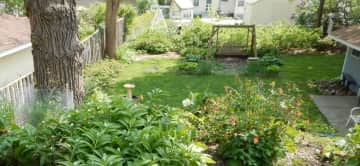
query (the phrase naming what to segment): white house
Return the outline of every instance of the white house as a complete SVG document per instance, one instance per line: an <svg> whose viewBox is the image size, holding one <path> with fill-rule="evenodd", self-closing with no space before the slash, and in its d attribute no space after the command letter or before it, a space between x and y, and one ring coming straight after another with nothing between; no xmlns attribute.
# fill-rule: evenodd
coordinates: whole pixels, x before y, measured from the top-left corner
<svg viewBox="0 0 360 166"><path fill-rule="evenodd" d="M247 24L268 24L279 21L292 22L292 17L300 0L192 0L194 7L194 16L210 17L215 15L215 13L224 16L232 17L236 19L243 20Z"/></svg>
<svg viewBox="0 0 360 166"><path fill-rule="evenodd" d="M170 19L179 19L183 20L192 19L193 17L194 8L193 3L189 0L173 0L170 5Z"/></svg>
<svg viewBox="0 0 360 166"><path fill-rule="evenodd" d="M298 0L246 0L243 9L244 10L243 19L246 24L250 24L263 25L270 24L276 22L282 21L286 23L290 23L294 22L293 17L293 16L300 1ZM240 12L240 9L237 11L235 12ZM234 15L237 16L237 13Z"/></svg>
<svg viewBox="0 0 360 166"><path fill-rule="evenodd" d="M340 43L344 44L347 48L346 54L342 70L341 77L342 81L344 82L345 86L349 87L350 90L360 95L360 25L354 25L352 26L340 29L335 31L329 32L329 37Z"/></svg>

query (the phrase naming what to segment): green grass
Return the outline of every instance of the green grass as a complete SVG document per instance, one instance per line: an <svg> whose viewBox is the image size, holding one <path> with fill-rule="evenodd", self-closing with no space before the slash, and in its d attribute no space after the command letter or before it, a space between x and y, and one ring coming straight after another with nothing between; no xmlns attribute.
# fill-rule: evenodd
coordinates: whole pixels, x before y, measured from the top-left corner
<svg viewBox="0 0 360 166"><path fill-rule="evenodd" d="M309 97L309 94L313 94L317 93L315 89L309 87L307 84L315 80L327 80L335 78L340 75L344 56L338 55L302 55L300 56L283 56L284 66L279 76L275 77L261 78L256 76L242 75L235 76L233 75L211 75L207 76L187 75L178 74L175 69L179 60L171 60L167 59L159 60L148 60L128 65L125 66L114 86L107 89L107 92L113 95L121 96L125 94L125 90L122 84L129 83L133 83L137 86L134 91L135 95L141 95L154 89L159 88L166 92L168 96L164 97L161 104L167 104L173 106L180 106L183 99L189 96L190 92L207 92L219 94L224 93L224 86L236 86L235 80L238 78L243 79L250 79L256 82L260 80L267 82L275 81L279 87L283 87L289 83L295 83L303 93L305 102L303 109L303 117L311 121L310 130L317 132L323 131L324 132L332 131L327 124L325 120ZM156 68L156 72L152 71Z"/></svg>

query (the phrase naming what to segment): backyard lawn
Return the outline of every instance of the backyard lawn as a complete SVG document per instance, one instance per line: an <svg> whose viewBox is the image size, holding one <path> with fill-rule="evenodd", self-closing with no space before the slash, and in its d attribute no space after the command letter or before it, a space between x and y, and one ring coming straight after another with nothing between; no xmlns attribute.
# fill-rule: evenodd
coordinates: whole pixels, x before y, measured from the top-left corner
<svg viewBox="0 0 360 166"><path fill-rule="evenodd" d="M167 96L162 98L161 104L167 104L171 106L180 106L183 100L188 97L191 92L203 92L219 94L224 94L224 86L236 86L236 79L248 79L253 80L255 84L260 80L264 80L264 82L276 82L277 86L284 88L287 83L295 83L299 88L303 94L305 103L302 108L304 119L310 119L310 125L309 130L315 132L332 132L325 121L308 95L317 93L314 88L309 87L312 81L321 80L327 80L336 78L340 74L344 56L338 55L298 55L296 56L281 56L284 64L279 76L275 77L269 77L261 78L256 76L252 76L244 74L222 75L186 75L177 73L176 66L180 60L176 59L158 59L146 60L126 65L115 79L117 83L106 89L107 93L114 95L121 95L126 94L122 84L129 83L137 84L134 93L138 96L144 94L154 89L159 88L167 93Z"/></svg>

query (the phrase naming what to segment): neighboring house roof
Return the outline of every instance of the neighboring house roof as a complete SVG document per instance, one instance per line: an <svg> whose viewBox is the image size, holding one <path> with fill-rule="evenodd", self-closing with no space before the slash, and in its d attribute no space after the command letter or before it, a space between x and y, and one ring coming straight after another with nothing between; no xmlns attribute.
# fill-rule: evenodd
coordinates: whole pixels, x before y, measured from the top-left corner
<svg viewBox="0 0 360 166"><path fill-rule="evenodd" d="M9 15L4 14L0 15L0 24L1 22L0 31L0 52L25 44L30 42L30 37L31 33L29 20L25 17L17 17Z"/></svg>
<svg viewBox="0 0 360 166"><path fill-rule="evenodd" d="M190 9L194 8L194 7L191 1L189 0L175 0L175 3L182 9Z"/></svg>
<svg viewBox="0 0 360 166"><path fill-rule="evenodd" d="M360 50L360 25L355 25L348 27L333 31L334 32L330 32L329 37L330 37L338 42L339 42L350 47Z"/></svg>

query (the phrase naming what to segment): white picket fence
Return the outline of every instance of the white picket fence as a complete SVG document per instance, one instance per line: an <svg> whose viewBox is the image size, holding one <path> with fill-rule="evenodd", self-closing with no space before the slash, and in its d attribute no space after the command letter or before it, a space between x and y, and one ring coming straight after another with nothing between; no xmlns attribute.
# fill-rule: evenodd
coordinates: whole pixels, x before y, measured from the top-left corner
<svg viewBox="0 0 360 166"><path fill-rule="evenodd" d="M0 101L5 100L15 106L23 105L29 100L34 89L35 81L34 77L33 72L29 72L29 73L22 76L2 87L0 87ZM85 65L93 64L102 59L103 59L104 55L105 41L105 37L104 30L99 29L91 35L82 41L84 47L83 56ZM124 30L125 26L123 18L117 20L117 33L116 37L118 46L122 44L124 40ZM8 56L16 55L18 53L10 50L8 55L2 55L3 57ZM32 56L31 54L26 56ZM0 71L1 72L7 72L5 71Z"/></svg>

